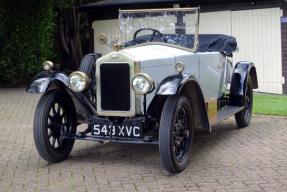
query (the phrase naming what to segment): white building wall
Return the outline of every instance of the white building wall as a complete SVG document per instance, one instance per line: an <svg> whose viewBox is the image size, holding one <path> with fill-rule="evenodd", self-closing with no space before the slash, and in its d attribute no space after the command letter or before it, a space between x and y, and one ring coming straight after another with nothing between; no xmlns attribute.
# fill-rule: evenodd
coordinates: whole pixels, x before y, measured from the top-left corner
<svg viewBox="0 0 287 192"><path fill-rule="evenodd" d="M235 53L234 58L235 61L244 60L249 60L254 62L257 68L257 71L259 83L259 91L282 94L282 64L281 41L281 23L280 25L281 10L278 8L273 8L271 9L248 10L244 11L236 11L232 12L232 35L236 37L238 42L238 49L240 50Z"/></svg>
<svg viewBox="0 0 287 192"><path fill-rule="evenodd" d="M231 35L232 31L231 27L232 25L231 15L231 11L220 11L218 12L208 12L200 13L199 32L199 34L207 34L211 33L216 34L222 34Z"/></svg>
<svg viewBox="0 0 287 192"><path fill-rule="evenodd" d="M101 53L104 55L112 51L111 44L113 39L118 33L117 34L118 21L117 19L113 19L111 20L103 20L95 21L92 23L92 27L94 31L94 46L95 52ZM99 42L99 36L102 32L103 33L107 35L107 43L111 46L109 46L105 44L104 45Z"/></svg>

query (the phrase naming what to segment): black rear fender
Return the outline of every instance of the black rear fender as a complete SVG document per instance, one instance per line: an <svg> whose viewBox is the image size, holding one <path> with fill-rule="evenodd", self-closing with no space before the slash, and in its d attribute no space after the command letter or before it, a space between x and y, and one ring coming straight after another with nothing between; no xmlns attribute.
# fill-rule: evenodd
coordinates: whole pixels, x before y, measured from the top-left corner
<svg viewBox="0 0 287 192"><path fill-rule="evenodd" d="M255 66L251 66L250 71L249 69L249 74L251 78L253 89L257 89L259 86L258 85L257 74Z"/></svg>
<svg viewBox="0 0 287 192"><path fill-rule="evenodd" d="M244 98L246 90L248 76L250 77L252 84L253 89L257 89L258 87L258 83L256 69L253 63L245 61L241 61L243 62L238 62L235 66L232 76L230 91L230 105L239 106L245 105L244 104Z"/></svg>

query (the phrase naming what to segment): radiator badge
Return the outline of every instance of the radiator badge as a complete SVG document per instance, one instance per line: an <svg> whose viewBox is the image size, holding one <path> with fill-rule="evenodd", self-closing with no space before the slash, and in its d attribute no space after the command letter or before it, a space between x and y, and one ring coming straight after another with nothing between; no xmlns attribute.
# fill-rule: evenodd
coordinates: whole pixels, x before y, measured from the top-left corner
<svg viewBox="0 0 287 192"><path fill-rule="evenodd" d="M117 54L112 54L111 57L113 60L119 59L119 55Z"/></svg>

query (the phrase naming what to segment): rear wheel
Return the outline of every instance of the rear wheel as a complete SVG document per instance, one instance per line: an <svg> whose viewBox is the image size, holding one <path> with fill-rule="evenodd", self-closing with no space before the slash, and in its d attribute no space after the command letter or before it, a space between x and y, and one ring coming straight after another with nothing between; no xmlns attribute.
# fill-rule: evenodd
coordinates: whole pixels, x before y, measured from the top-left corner
<svg viewBox="0 0 287 192"><path fill-rule="evenodd" d="M191 105L188 99L184 96L170 96L167 100L164 106L160 121L159 138L159 148L161 160L163 166L168 172L173 173L177 173L183 171L186 167L188 163L189 158L193 141L193 127L194 127L192 115L192 110Z"/></svg>
<svg viewBox="0 0 287 192"><path fill-rule="evenodd" d="M61 91L59 90L51 90L43 95L39 101L38 106L37 104L34 120L34 139L36 147L41 157L45 160L49 162L58 162L62 161L66 159L70 153L72 149L74 144L74 140L68 140L64 138L65 134L76 134L76 117L74 105L70 97Z"/></svg>
<svg viewBox="0 0 287 192"><path fill-rule="evenodd" d="M245 95L244 106L246 107L241 111L236 114L235 115L235 119L238 126L238 128L242 128L247 127L250 123L251 118L252 114L253 102L253 90L252 83L250 78L248 78L247 81L247 85Z"/></svg>

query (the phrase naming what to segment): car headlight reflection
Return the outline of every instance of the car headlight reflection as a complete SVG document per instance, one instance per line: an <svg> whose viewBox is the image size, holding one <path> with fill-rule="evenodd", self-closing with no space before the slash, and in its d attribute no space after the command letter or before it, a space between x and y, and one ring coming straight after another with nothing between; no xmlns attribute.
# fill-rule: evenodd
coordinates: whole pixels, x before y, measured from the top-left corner
<svg viewBox="0 0 287 192"><path fill-rule="evenodd" d="M135 92L136 93L142 95L149 93L154 89L154 83L150 76L146 74L142 73L139 73L134 76L132 80L132 88Z"/></svg>
<svg viewBox="0 0 287 192"><path fill-rule="evenodd" d="M84 90L88 87L89 80L88 76L84 73L79 71L76 71L71 74L69 78L69 82L70 86L73 91L80 92Z"/></svg>

